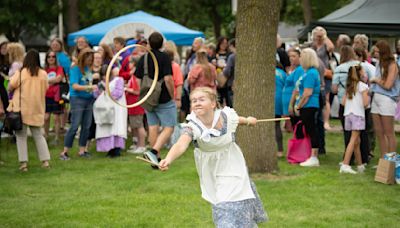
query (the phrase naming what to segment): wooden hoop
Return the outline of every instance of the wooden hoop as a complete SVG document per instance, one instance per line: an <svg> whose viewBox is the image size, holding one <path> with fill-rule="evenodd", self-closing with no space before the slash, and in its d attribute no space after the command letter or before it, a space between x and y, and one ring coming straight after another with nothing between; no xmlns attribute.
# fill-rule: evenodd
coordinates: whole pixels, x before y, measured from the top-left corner
<svg viewBox="0 0 400 228"><path fill-rule="evenodd" d="M106 84L105 88L108 95L111 99L114 102L120 106L126 108L131 108L136 107L140 105L145 102L152 93L154 91L158 78L159 71L158 62L153 52L148 48L144 46L137 44L133 44L125 47L115 54L108 66L106 73ZM145 96L140 100L133 104L128 105L124 105L119 103L111 96L111 92L109 88L110 74L114 63L120 55L123 52L128 49L133 47L141 47L145 48L150 55L153 61L154 67L154 78L151 87Z"/></svg>

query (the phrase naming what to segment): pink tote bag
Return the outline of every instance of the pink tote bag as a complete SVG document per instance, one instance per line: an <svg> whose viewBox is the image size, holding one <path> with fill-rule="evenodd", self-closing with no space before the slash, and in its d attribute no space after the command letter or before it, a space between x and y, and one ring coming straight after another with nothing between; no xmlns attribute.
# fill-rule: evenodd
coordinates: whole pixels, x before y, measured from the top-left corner
<svg viewBox="0 0 400 228"><path fill-rule="evenodd" d="M293 138L288 140L288 144L287 161L292 164L296 163L300 163L303 162L309 158L311 154L311 144L309 136L306 134L305 129L300 120L294 127ZM298 126L302 127L302 131L304 136L303 138L297 138L296 134Z"/></svg>

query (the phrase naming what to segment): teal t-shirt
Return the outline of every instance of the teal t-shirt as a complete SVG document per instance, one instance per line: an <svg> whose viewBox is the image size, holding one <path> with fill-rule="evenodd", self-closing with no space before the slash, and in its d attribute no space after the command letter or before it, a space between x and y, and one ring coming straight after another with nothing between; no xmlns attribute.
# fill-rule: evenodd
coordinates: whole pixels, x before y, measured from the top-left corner
<svg viewBox="0 0 400 228"><path fill-rule="evenodd" d="M308 101L307 102L303 107L304 108L309 108L313 107L315 108L319 108L319 104L320 84L320 80L319 73L317 69L313 67L310 67L299 80L300 81L299 86L299 91L300 97L302 97L304 92L304 89L307 88L313 89L312 95L310 96Z"/></svg>
<svg viewBox="0 0 400 228"><path fill-rule="evenodd" d="M78 97L88 99L93 97L92 93L91 93L84 91L78 91L74 90L72 86L73 84L86 85L90 85L92 81L92 73L87 66L84 68L85 74L82 74L78 66L75 66L70 69L70 96L73 97Z"/></svg>

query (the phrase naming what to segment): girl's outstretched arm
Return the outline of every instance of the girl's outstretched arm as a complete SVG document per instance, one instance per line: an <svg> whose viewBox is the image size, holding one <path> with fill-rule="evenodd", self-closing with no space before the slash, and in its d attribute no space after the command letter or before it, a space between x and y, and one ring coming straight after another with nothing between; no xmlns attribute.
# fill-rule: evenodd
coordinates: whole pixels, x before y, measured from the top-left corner
<svg viewBox="0 0 400 228"><path fill-rule="evenodd" d="M179 157L186 151L192 140L192 137L186 134L182 134L184 135L181 135L176 144L175 143L169 151L167 155L164 159L160 161L159 166L162 171L164 171L168 170L169 166L173 161Z"/></svg>

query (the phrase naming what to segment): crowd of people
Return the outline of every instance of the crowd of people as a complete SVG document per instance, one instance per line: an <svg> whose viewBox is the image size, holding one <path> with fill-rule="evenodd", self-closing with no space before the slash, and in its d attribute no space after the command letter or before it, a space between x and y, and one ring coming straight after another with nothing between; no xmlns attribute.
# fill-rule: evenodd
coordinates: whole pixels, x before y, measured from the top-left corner
<svg viewBox="0 0 400 228"><path fill-rule="evenodd" d="M230 107L234 105L235 40L220 36L216 45L207 42L202 38L196 38L182 60L173 41L164 42L161 34L154 33L146 39L139 35L129 41L121 37L115 37L112 45L103 43L93 48L85 37L78 37L71 56L65 51L63 41L57 38L50 41L44 65L40 65L39 56L35 50L25 51L24 46L19 43L2 42L0 60L0 96L5 112L21 110L25 129L15 132L21 170L27 170L26 127L30 128L38 148L47 147L47 141L53 145L64 145L59 157L62 161L71 159L71 150L75 138L79 136L77 156L90 158L89 145L96 139L96 152L106 152L108 157L118 157L125 148L128 153L141 154L157 162L161 160L160 151L168 143L176 125L186 121L186 116L191 113L190 92L200 87L207 87L216 92L219 104ZM394 132L394 118L397 111L397 95L394 90L397 80L399 58L395 58L388 43L382 39L372 46L366 35L357 33L353 40L346 34L339 35L334 45L323 27L315 27L312 32L312 42L290 47L287 51L283 48L278 34L277 43L275 81L275 117L292 117L284 125L289 132L300 120L310 139L312 149L311 156L300 166L319 166L318 155L325 154L325 132L330 130L330 108L336 95L339 101L339 116L344 132L344 143L346 148L340 171L355 173L349 165L353 162L353 150L360 172L373 156L376 137L381 155L395 151L397 143ZM142 107L124 108L114 103L112 99L123 105L135 103L141 98L141 81L154 77L154 66L152 56L145 54L151 49L159 63L160 96L156 106L149 111ZM107 67L116 53L126 46L127 42L139 44L149 48L136 47L124 51L112 66L110 81L111 98L105 92L105 76ZM275 131L278 158L284 156L281 123L276 120ZM48 166L49 155L47 150L41 149L40 160ZM47 87L43 87L41 79L44 71L47 76ZM126 146L127 136L132 136L133 145ZM54 131L53 141L49 140L49 131ZM40 93L44 96L33 96Z"/></svg>
<svg viewBox="0 0 400 228"><path fill-rule="evenodd" d="M22 129L6 132L15 135L21 171L28 171L28 158L27 137L29 129L33 137L43 168L50 168L50 155L47 142L63 147L58 158L62 160L69 160L73 158L71 151L75 138L79 138L77 156L87 158L92 156L89 150L91 142L95 140L97 152L105 152L107 157L113 158L121 156L123 150L135 154L141 154L152 163L155 169L168 170L174 160L184 153L192 141L195 147L195 157L203 198L213 204L213 217L215 224L222 226L235 225L248 228L268 219L254 185L249 177L243 155L234 137L238 125L256 125L257 121L255 117L241 117L234 111L235 61L236 56L235 39L219 38L217 44L208 43L202 38L196 38L182 61L174 43L170 41L164 42L163 35L155 31L146 39L140 35L130 40L115 36L112 44L101 44L94 49L85 37L78 37L72 55L68 55L60 38L51 40L49 49L45 56L45 64L41 66L39 53L35 50L26 51L21 43L0 43L0 85L1 107L3 112L21 112L23 125ZM400 62L400 42L397 48L397 60L386 41L380 39L369 51L370 42L365 34L357 34L352 41L348 35L340 34L335 45L329 38L324 27L315 27L312 32L312 42L283 49L278 35L277 42L275 80L275 117L291 117L284 125L287 130L292 131L293 126L303 126L312 146L310 156L299 165L307 167L320 165L318 156L325 153L325 131L332 130L329 122L332 102L336 95L340 103L339 118L343 128L345 149L339 169L340 173L363 173L373 154L376 138L379 146L380 156L396 151L397 143L394 130L394 118L400 114L398 106L400 83L398 66ZM160 151L168 144L177 124L184 122L183 131L165 158L161 158ZM153 94L141 106L125 107L142 99L155 76L158 67L158 80ZM278 157L284 156L281 122L275 121L275 131ZM141 45L123 51L113 64L113 56L125 47L129 42ZM108 85L106 83L106 71L111 68ZM125 143L131 135L133 144L128 147ZM53 126L54 136L50 142L50 126ZM357 165L357 172L351 166L354 159Z"/></svg>
<svg viewBox="0 0 400 228"><path fill-rule="evenodd" d="M345 149L343 159L340 163L340 173L349 173L354 174L364 172L366 166L374 155L374 151L377 140L381 157L390 152L396 152L397 144L394 128L394 119L399 117L400 111L398 107L400 91L399 69L400 57L400 41L396 49L396 55L392 52L388 42L384 40L377 41L369 50L370 42L365 34L356 34L353 40L346 34L339 35L335 46L329 38L325 29L321 27L315 27L312 31L312 42L290 48L287 53L281 48L281 43L277 44L277 53L275 85L275 117L290 116L291 122L285 125L290 129L301 121L307 134L310 138L312 150L310 157L299 165L304 166L320 166L318 155L326 153L325 146L325 131L331 130L330 122L331 106L336 95L340 104L338 114L344 133L344 141ZM277 156L283 156L282 136L280 123L276 123ZM357 165L357 172L350 167L355 157Z"/></svg>

